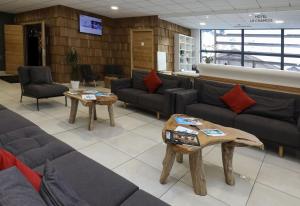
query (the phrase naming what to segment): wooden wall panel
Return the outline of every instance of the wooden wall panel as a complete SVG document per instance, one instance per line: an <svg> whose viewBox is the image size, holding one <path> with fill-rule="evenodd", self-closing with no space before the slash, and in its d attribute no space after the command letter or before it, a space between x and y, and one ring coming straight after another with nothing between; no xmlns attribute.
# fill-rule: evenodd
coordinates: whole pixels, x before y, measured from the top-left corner
<svg viewBox="0 0 300 206"><path fill-rule="evenodd" d="M23 30L23 26L19 25L5 25L4 27L5 51L6 72L10 74L17 74L17 71L18 67L24 65L24 41Z"/></svg>

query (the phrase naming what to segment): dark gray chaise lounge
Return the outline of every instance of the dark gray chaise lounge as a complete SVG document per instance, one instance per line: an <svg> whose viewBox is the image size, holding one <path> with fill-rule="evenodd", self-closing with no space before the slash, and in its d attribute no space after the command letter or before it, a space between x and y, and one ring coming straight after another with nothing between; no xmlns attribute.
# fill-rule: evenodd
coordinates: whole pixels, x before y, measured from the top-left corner
<svg viewBox="0 0 300 206"><path fill-rule="evenodd" d="M143 81L145 77L149 72L145 71L137 70L132 70L132 78L126 79L113 80L111 86L112 92L116 94L121 101L134 105L147 110L156 112L158 115L161 114L167 117L175 112L175 97L174 93L180 90L187 89L191 89L191 83L189 78L183 77L174 76L163 74L158 73L159 78L161 79L163 84L158 89L155 93L148 93L147 89Z"/></svg>
<svg viewBox="0 0 300 206"><path fill-rule="evenodd" d="M64 96L63 93L69 90L66 86L58 84L53 83L50 67L30 66L23 66L18 69L19 79L21 86L21 97L20 102L22 102L22 97L25 96L33 98L36 98L37 108L38 111L39 109L39 99L55 97L62 96ZM67 98L65 98L65 103L67 106Z"/></svg>
<svg viewBox="0 0 300 206"><path fill-rule="evenodd" d="M274 143L280 146L281 152L284 145L299 151L300 147L300 96L291 94L270 91L243 86L243 88L249 96L256 100L257 104L251 108L247 109L238 115L230 110L219 98L221 96L226 92L234 86L234 85L196 79L198 80L195 80L194 89L181 92L177 94L176 104L177 103L176 109L177 113L184 113L205 119L206 120L226 126L233 127L246 131L255 135L266 142Z"/></svg>
<svg viewBox="0 0 300 206"><path fill-rule="evenodd" d="M108 169L76 151L71 147L43 131L39 127L28 120L0 105L0 148L4 148L15 155L30 167L38 171L42 172L45 163L47 159L51 160L65 180L75 191L78 195L92 206L144 206L168 206L164 202L141 190L135 185Z"/></svg>

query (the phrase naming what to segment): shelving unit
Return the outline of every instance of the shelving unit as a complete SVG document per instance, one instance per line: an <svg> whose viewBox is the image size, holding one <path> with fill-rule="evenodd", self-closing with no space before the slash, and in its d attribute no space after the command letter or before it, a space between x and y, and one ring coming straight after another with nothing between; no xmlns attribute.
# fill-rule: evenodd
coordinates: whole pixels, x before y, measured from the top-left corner
<svg viewBox="0 0 300 206"><path fill-rule="evenodd" d="M195 64L195 42L193 37L188 36L180 34L175 34L174 39L174 71L191 71L192 69L192 65Z"/></svg>

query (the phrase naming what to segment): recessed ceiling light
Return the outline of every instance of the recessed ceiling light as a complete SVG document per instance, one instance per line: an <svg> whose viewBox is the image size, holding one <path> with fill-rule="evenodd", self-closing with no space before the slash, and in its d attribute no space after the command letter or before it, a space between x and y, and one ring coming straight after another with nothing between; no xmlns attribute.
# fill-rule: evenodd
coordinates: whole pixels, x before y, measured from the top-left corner
<svg viewBox="0 0 300 206"><path fill-rule="evenodd" d="M252 14L249 14L249 17L252 17Z"/></svg>
<svg viewBox="0 0 300 206"><path fill-rule="evenodd" d="M282 20L275 20L274 23L279 24L283 24L285 22Z"/></svg>
<svg viewBox="0 0 300 206"><path fill-rule="evenodd" d="M210 17L207 15L206 18L207 19Z"/></svg>
<svg viewBox="0 0 300 206"><path fill-rule="evenodd" d="M111 6L111 10L119 10L119 7L117 6Z"/></svg>
<svg viewBox="0 0 300 206"><path fill-rule="evenodd" d="M257 12L253 14L257 15L260 15L262 13Z"/></svg>
<svg viewBox="0 0 300 206"><path fill-rule="evenodd" d="M200 22L201 27L202 26L205 26L207 24L204 22Z"/></svg>

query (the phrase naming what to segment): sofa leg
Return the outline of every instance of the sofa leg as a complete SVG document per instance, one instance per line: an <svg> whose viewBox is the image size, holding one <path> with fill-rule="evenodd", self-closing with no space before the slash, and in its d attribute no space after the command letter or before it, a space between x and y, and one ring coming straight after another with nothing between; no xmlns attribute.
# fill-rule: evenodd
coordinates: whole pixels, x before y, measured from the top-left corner
<svg viewBox="0 0 300 206"><path fill-rule="evenodd" d="M65 107L67 107L68 106L67 101L67 97L65 95Z"/></svg>
<svg viewBox="0 0 300 206"><path fill-rule="evenodd" d="M36 101L37 99L36 103L37 109L38 112L39 110L39 99L37 97Z"/></svg>
<svg viewBox="0 0 300 206"><path fill-rule="evenodd" d="M284 147L280 145L278 151L278 153L279 157L283 157L284 155Z"/></svg>
<svg viewBox="0 0 300 206"><path fill-rule="evenodd" d="M157 119L160 120L160 113L158 112L156 112Z"/></svg>

